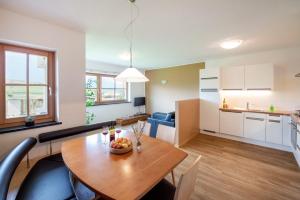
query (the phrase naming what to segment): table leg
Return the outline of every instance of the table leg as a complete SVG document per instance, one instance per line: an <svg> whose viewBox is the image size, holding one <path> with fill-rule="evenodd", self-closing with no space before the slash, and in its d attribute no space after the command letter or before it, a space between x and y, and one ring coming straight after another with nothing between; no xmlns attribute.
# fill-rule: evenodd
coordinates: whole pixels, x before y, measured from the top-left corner
<svg viewBox="0 0 300 200"><path fill-rule="evenodd" d="M171 172L173 185L176 187L175 178L173 169Z"/></svg>

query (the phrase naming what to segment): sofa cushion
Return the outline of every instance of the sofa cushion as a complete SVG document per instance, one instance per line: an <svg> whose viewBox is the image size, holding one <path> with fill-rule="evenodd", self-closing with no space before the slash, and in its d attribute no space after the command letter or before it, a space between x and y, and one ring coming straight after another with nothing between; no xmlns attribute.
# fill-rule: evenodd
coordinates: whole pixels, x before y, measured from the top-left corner
<svg viewBox="0 0 300 200"><path fill-rule="evenodd" d="M165 121L171 121L172 117L172 114L168 113L166 116Z"/></svg>
<svg viewBox="0 0 300 200"><path fill-rule="evenodd" d="M69 178L69 172L61 158L61 154L57 154L49 157L44 158L38 161L33 167L30 171L21 185L20 189L17 195L16 199L21 200L55 200L70 199L74 198L74 194L72 188Z"/></svg>

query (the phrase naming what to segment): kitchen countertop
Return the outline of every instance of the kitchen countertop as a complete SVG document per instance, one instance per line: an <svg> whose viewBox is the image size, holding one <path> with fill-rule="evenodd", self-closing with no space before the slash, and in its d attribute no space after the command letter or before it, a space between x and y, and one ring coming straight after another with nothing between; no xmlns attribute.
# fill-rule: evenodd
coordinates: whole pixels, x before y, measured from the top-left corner
<svg viewBox="0 0 300 200"><path fill-rule="evenodd" d="M282 115L291 116L293 112L289 111L277 111L277 110L273 112L271 112L267 110L262 110L250 109L234 108L230 108L226 109L222 108L219 108L219 110L227 112L245 112L260 113L267 114ZM299 119L299 123L300 123L300 119L298 118Z"/></svg>

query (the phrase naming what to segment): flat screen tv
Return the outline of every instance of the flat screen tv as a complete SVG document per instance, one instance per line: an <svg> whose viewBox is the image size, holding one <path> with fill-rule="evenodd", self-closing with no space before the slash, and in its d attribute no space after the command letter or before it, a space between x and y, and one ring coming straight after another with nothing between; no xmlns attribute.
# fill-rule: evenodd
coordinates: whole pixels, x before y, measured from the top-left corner
<svg viewBox="0 0 300 200"><path fill-rule="evenodd" d="M141 106L145 105L145 97L138 97L134 98L134 106Z"/></svg>

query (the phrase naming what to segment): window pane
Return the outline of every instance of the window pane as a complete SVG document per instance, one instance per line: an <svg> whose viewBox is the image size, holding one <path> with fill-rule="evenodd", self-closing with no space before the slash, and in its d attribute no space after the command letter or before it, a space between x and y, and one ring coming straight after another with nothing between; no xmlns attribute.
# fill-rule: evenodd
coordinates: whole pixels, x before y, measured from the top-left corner
<svg viewBox="0 0 300 200"><path fill-rule="evenodd" d="M97 100L97 89L86 89L86 104L89 105L93 105Z"/></svg>
<svg viewBox="0 0 300 200"><path fill-rule="evenodd" d="M126 89L116 89L115 92L115 100L126 100Z"/></svg>
<svg viewBox="0 0 300 200"><path fill-rule="evenodd" d="M29 111L31 116L38 115L44 115L48 114L48 106L47 101L48 99L47 86L30 86L29 89L29 100L30 98L29 105Z"/></svg>
<svg viewBox="0 0 300 200"><path fill-rule="evenodd" d="M48 60L46 56L33 55L29 55L29 83L32 84L47 84L47 74L48 64Z"/></svg>
<svg viewBox="0 0 300 200"><path fill-rule="evenodd" d="M27 116L27 102L26 87L24 86L7 86L5 87L6 97L6 118L11 118L22 117Z"/></svg>
<svg viewBox="0 0 300 200"><path fill-rule="evenodd" d="M102 77L102 88L114 88L115 87L114 84L115 80L114 82L114 77Z"/></svg>
<svg viewBox="0 0 300 200"><path fill-rule="evenodd" d="M87 75L86 76L86 88L97 88L97 76Z"/></svg>
<svg viewBox="0 0 300 200"><path fill-rule="evenodd" d="M5 51L5 77L6 83L23 84L27 83L26 82L26 63L27 57L25 53L20 53L9 51Z"/></svg>
<svg viewBox="0 0 300 200"><path fill-rule="evenodd" d="M126 81L122 81L116 80L116 88L126 88Z"/></svg>
<svg viewBox="0 0 300 200"><path fill-rule="evenodd" d="M114 100L114 89L102 89L102 95L101 93L102 97L102 101L109 101Z"/></svg>

